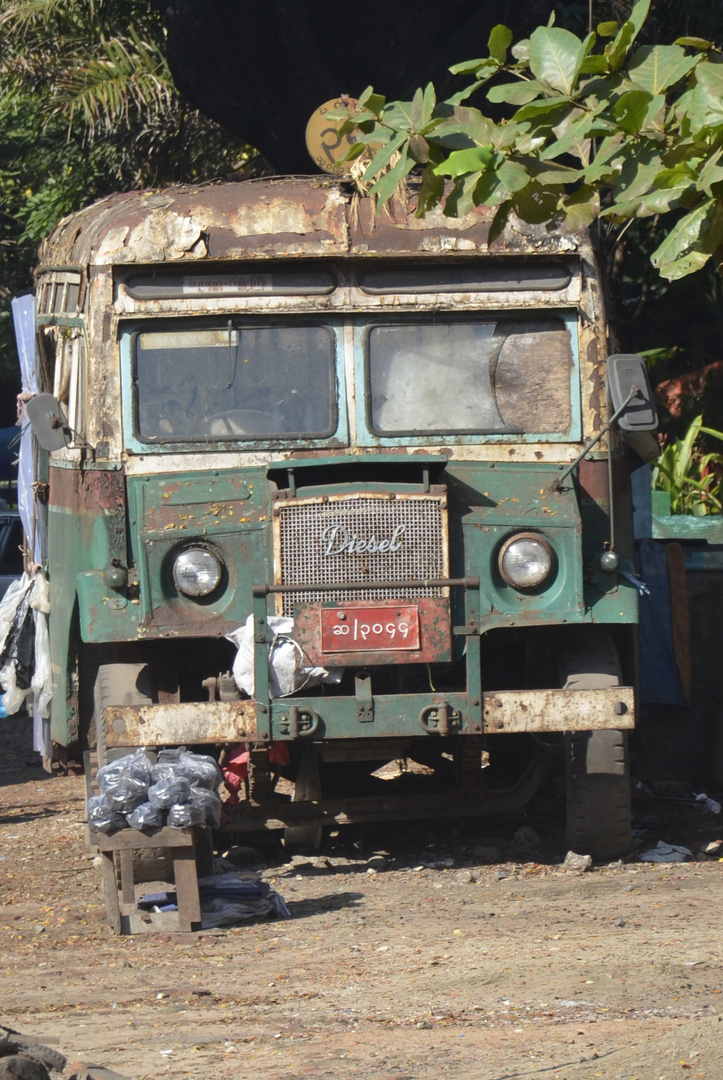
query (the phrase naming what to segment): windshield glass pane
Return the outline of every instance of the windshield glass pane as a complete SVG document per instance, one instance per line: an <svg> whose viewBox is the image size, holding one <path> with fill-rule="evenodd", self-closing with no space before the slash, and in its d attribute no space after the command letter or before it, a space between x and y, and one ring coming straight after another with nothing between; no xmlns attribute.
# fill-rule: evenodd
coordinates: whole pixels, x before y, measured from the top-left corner
<svg viewBox="0 0 723 1080"><path fill-rule="evenodd" d="M136 433L142 441L168 441L270 439L299 436L316 437L330 436L336 430L335 341L332 327L319 325L233 326L210 329L191 329L187 323L184 327L140 332L135 337Z"/></svg>
<svg viewBox="0 0 723 1080"><path fill-rule="evenodd" d="M571 425L570 378L573 363L570 334L562 318L517 316L441 323L401 323L371 327L368 338L368 375L371 405L370 416L372 429L379 434L460 433L565 433Z"/></svg>

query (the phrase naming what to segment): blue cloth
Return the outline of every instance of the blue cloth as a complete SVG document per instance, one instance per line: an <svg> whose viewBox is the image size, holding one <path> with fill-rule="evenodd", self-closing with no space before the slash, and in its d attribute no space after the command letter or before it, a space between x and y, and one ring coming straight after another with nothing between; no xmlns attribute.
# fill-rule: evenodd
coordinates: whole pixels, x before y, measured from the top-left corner
<svg viewBox="0 0 723 1080"><path fill-rule="evenodd" d="M672 627L671 597L665 545L652 540L644 540L639 543L638 556L639 575L649 589L649 595L640 595L639 601L640 687L640 695L643 703L654 704L686 705L674 653Z"/></svg>

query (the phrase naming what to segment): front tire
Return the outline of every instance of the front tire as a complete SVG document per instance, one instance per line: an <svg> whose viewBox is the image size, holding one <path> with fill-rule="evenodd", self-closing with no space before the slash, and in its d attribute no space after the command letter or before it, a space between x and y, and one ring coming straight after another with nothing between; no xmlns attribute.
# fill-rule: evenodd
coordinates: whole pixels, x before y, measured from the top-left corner
<svg viewBox="0 0 723 1080"><path fill-rule="evenodd" d="M566 848L582 855L588 854L597 860L620 858L629 851L631 836L631 789L627 732L611 729L565 733L566 811ZM564 688L572 691L607 688L620 685L620 664L612 638L607 634L592 634L589 638L566 651L561 658L561 671Z"/></svg>
<svg viewBox="0 0 723 1080"><path fill-rule="evenodd" d="M132 750L132 748L108 749L106 724L104 711L106 706L121 705L137 705L152 704L154 699L148 665L144 663L114 663L101 665L98 669L94 687L94 716L98 761L99 766Z"/></svg>

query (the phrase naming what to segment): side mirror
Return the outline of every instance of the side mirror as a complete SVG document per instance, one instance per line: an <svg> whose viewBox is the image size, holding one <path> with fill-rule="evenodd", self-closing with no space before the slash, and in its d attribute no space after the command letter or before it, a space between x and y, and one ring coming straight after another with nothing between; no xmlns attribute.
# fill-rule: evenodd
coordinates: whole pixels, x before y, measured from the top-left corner
<svg viewBox="0 0 723 1080"><path fill-rule="evenodd" d="M619 354L610 356L606 362L609 391L614 413L618 413L617 422L620 429L625 432L636 433L655 430L658 425L657 412L644 361L638 354Z"/></svg>
<svg viewBox="0 0 723 1080"><path fill-rule="evenodd" d="M34 433L40 445L44 450L51 451L60 449L68 446L71 440L71 433L67 419L58 400L53 395L45 393L37 395L29 400L26 405L26 412Z"/></svg>

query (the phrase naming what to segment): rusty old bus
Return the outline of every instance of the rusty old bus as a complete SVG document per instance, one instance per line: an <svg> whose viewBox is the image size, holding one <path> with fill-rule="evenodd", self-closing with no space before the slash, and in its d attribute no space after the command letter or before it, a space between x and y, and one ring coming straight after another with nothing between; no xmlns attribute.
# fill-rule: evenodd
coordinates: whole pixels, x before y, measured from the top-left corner
<svg viewBox="0 0 723 1080"><path fill-rule="evenodd" d="M599 857L620 854L628 843L630 808L627 732L634 724L635 588L617 574L632 546L627 443L611 416L609 346L599 275L588 235L559 235L516 221L489 243L490 212L481 208L460 220L414 216L415 194L378 212L343 182L319 176L115 195L64 220L42 247L36 290L40 342L66 422L63 444L48 455L53 739L61 749L97 743L101 758L127 747L249 745L251 783L231 823L238 830L284 825L318 841L320 825L349 821L496 814L524 806L551 768L567 793L567 844ZM275 696L269 657L274 615L293 620L284 635L307 666L334 675L318 685L304 679L289 696ZM358 781L395 758L434 770L430 789L390 796ZM237 648L226 636L249 626L253 693L242 693L231 675ZM274 791L277 770L297 781L293 796Z"/></svg>

